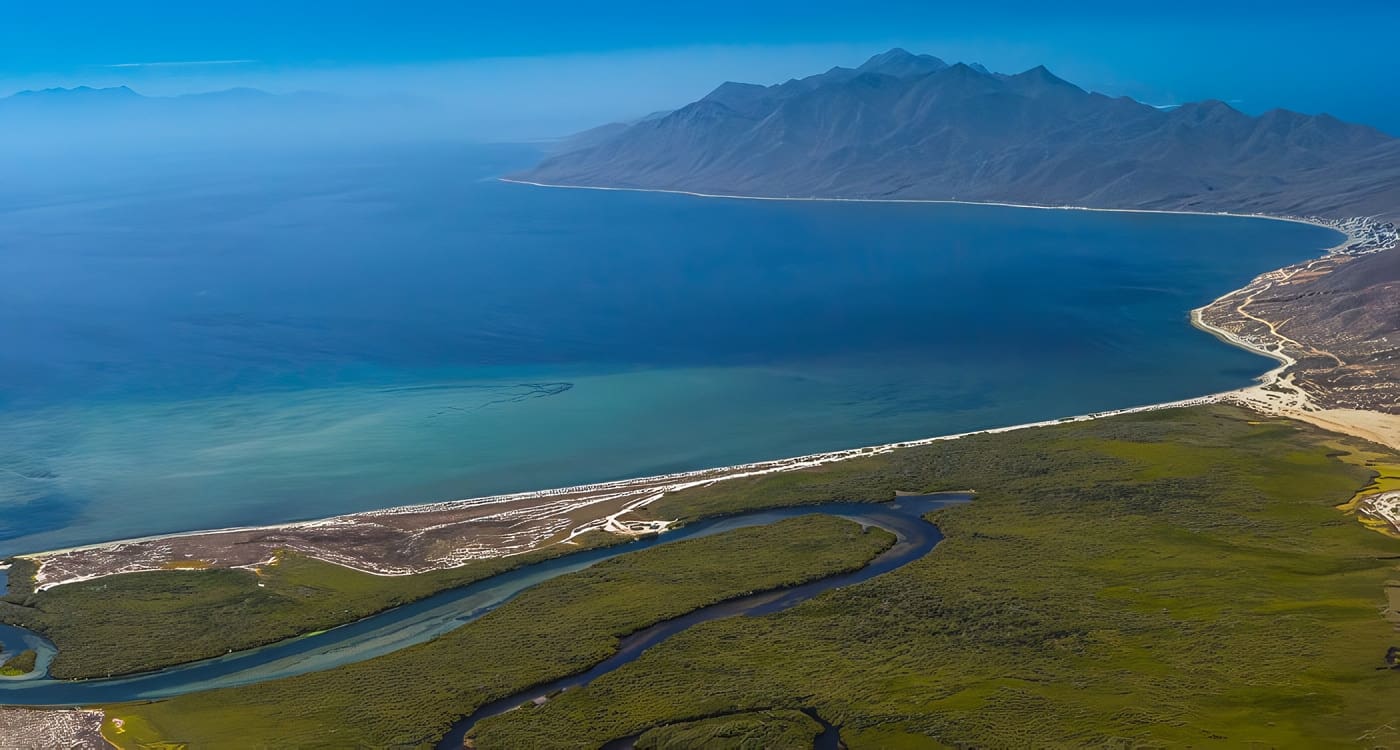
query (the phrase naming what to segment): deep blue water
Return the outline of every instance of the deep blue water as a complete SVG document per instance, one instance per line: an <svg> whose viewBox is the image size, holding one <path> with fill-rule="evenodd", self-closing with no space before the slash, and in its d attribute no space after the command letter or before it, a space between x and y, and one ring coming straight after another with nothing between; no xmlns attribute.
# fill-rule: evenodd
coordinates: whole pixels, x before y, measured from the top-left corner
<svg viewBox="0 0 1400 750"><path fill-rule="evenodd" d="M245 153L159 161L93 163L5 181L0 197L0 555L155 532L313 517L371 507L610 479L969 430L1205 394L1246 384L1270 364L1190 328L1186 312L1266 270L1315 254L1338 240L1328 229L1256 219L957 206L722 200L673 195L551 189L501 183L491 178L535 158L521 147L424 146L317 153Z"/></svg>

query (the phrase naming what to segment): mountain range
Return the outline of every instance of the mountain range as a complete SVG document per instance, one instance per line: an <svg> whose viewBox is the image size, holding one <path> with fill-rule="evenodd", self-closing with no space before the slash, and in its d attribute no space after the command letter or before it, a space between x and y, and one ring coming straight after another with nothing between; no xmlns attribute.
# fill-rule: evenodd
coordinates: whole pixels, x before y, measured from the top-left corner
<svg viewBox="0 0 1400 750"><path fill-rule="evenodd" d="M666 114L588 131L588 137L571 139L534 168L511 177L544 184L674 190L730 195L955 200L1097 207L1249 212L1326 216L1395 215L1400 209L1400 140L1367 126L1346 123L1325 114L1309 115L1278 109L1254 117L1219 101L1197 102L1167 109L1084 90L1040 66L1015 75L995 74L979 64L948 64L937 57L893 49L861 64L771 86L726 82L698 101Z"/></svg>

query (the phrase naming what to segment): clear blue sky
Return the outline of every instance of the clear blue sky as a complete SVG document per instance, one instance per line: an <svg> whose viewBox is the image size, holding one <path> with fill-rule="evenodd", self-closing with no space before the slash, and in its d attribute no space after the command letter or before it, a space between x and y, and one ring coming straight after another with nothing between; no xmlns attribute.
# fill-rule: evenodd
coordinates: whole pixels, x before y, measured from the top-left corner
<svg viewBox="0 0 1400 750"><path fill-rule="evenodd" d="M580 118L632 114L685 102L727 77L767 83L845 63L894 45L1013 72L1040 63L1086 87L1164 104L1203 98L1229 99L1248 111L1283 106L1309 112L1325 111L1400 132L1400 59L1391 51L1400 22L1400 2L1244 2L1183 0L1127 10L1121 2L821 2L712 0L708 2L446 2L442 0L269 1L73 0L59 3L7 3L0 26L0 93L35 86L126 83L156 93L246 85L288 90L296 88L401 90L442 94L529 112L554 104Z"/></svg>

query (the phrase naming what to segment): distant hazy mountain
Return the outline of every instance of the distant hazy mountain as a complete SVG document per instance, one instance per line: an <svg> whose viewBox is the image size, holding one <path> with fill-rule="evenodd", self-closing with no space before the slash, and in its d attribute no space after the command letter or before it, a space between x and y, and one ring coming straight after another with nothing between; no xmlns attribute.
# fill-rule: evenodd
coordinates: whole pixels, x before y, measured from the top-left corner
<svg viewBox="0 0 1400 750"><path fill-rule="evenodd" d="M0 123L18 118L42 118L46 116L79 112L89 115L104 117L138 114L192 114L219 108L239 108L250 114L271 109L289 110L297 108L345 105L350 102L344 98L318 92L300 92L289 94L274 94L254 88L234 88L218 91L170 96L145 96L126 86L102 88L79 86L72 88L53 88L23 91L0 98Z"/></svg>
<svg viewBox="0 0 1400 750"><path fill-rule="evenodd" d="M188 147L200 148L242 144L291 145L324 145L336 142L363 142L367 139L410 139L456 135L456 130L434 103L409 97L345 96L318 92L272 93L248 87L172 96L145 96L127 87L95 88L82 86L26 91L0 97L0 159L37 159L78 152L108 154L143 152L169 152Z"/></svg>
<svg viewBox="0 0 1400 750"><path fill-rule="evenodd" d="M1249 211L1328 215L1392 214L1400 208L1400 141L1368 127L1344 123L1332 117L1275 110L1253 118L1215 100L1166 109L1086 91L1038 67L1016 75L993 74L980 65L954 64L897 49L874 57L856 69L842 68L773 86L726 82L702 99L662 117L597 131L516 178L552 184L667 189L737 195L946 199L1082 206Z"/></svg>
<svg viewBox="0 0 1400 750"><path fill-rule="evenodd" d="M87 86L79 86L72 88L48 88L40 90L25 90L0 100L23 104L71 102L80 101L114 101L131 100L143 98L127 86L104 88L95 88Z"/></svg>

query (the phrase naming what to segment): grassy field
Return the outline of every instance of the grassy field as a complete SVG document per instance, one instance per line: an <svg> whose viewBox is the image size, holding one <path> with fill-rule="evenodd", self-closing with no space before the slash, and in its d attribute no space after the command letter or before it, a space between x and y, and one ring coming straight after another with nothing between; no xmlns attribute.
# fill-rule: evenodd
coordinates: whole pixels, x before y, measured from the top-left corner
<svg viewBox="0 0 1400 750"><path fill-rule="evenodd" d="M0 603L0 622L29 628L47 636L60 649L50 671L59 678L81 678L138 672L224 654L334 627L451 588L462 586L526 564L600 544L617 542L618 538L599 533L580 536L581 546L557 546L522 555L479 561L454 569L400 577L375 576L295 554L279 554L276 563L254 572L246 569L169 570L127 574L64 585L39 593L28 593L26 585ZM30 579L33 572L17 567L11 583Z"/></svg>
<svg viewBox="0 0 1400 750"><path fill-rule="evenodd" d="M408 747L432 743L446 732L452 721L485 703L536 684L581 671L612 654L620 637L660 621L749 592L786 586L861 567L894 542L891 534L832 517L808 516L666 545L620 557L528 589L496 611L431 642L346 667L253 686L200 693L156 703L110 707L106 735L124 748L151 748L166 743L187 743L202 748L296 747Z"/></svg>
<svg viewBox="0 0 1400 750"><path fill-rule="evenodd" d="M695 514L830 498L882 498L896 490L978 489L979 500L938 513L947 539L925 559L861 585L836 591L776 616L718 621L688 630L584 689L482 723L474 733L477 748L592 748L610 739L736 712L816 709L852 748L1103 746L1351 747L1400 745L1400 670L1386 669L1385 653L1400 637L1383 617L1386 585L1400 585L1400 542L1368 530L1337 508L1397 457L1292 422L1268 420L1226 406L1150 413L949 442L809 472L724 484L669 498L657 514Z"/></svg>

